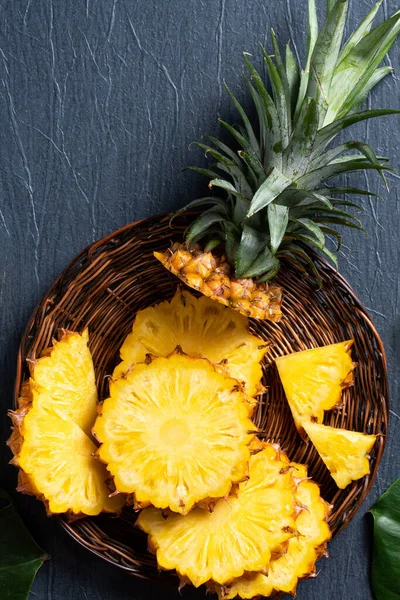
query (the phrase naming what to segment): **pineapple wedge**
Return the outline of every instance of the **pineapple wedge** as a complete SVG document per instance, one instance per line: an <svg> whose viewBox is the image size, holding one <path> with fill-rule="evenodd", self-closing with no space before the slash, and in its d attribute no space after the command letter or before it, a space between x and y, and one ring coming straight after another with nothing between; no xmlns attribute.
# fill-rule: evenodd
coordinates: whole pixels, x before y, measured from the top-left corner
<svg viewBox="0 0 400 600"><path fill-rule="evenodd" d="M188 356L207 358L215 365L223 361L227 374L233 378L245 383L245 391L250 396L255 396L263 389L260 383L262 372L260 363L269 347L263 340L249 333L249 324L247 318L203 296L198 298L187 292L178 289L171 302L163 302L154 307L146 308L137 314L132 331L127 337L120 350L122 362L115 369L113 377L120 377L133 363L144 362L147 353L157 356L169 356L179 345Z"/></svg>
<svg viewBox="0 0 400 600"><path fill-rule="evenodd" d="M330 410L340 402L343 389L353 385L353 371L356 365L351 358L351 348L354 340L347 341L295 353L277 358L276 363L281 381L297 427L301 431L303 421L312 419L322 424L325 411Z"/></svg>
<svg viewBox="0 0 400 600"><path fill-rule="evenodd" d="M216 592L221 600L230 600L238 596L245 599L261 596L269 596L275 593L289 593L295 596L298 580L315 575L315 564L318 558L325 552L327 542L331 539L331 533L327 521L330 511L329 505L321 498L318 485L310 481L307 477L307 471L303 466L291 463L297 477L302 477L297 486L295 498L301 510L298 515L295 524L298 533L288 541L287 547L281 555L272 560L262 573L248 573L225 586L209 586L211 590Z"/></svg>
<svg viewBox="0 0 400 600"><path fill-rule="evenodd" d="M110 383L110 396L104 403L93 432L101 443L99 455L114 477L117 489L122 492L133 493L138 506L152 505L185 514L197 503L208 498L218 498L229 494L232 484L246 478L250 453L248 446L254 436L255 425L250 421L247 399L237 381L217 372L208 360L188 357L178 351L166 358L161 357L134 365L127 375Z"/></svg>
<svg viewBox="0 0 400 600"><path fill-rule="evenodd" d="M372 435L368 435L357 432L340 429L304 421L303 426L310 440L317 450L339 488L343 489L353 481L360 479L370 473L369 453L372 449L376 441L376 436Z"/></svg>
<svg viewBox="0 0 400 600"><path fill-rule="evenodd" d="M87 328L82 334L75 332L63 331L60 341L54 341L53 346L44 352L42 358L35 362L31 362L31 385L33 396L33 406L40 408L50 408L62 417L72 419L89 437L97 414L97 393L92 356L88 347L89 335Z"/></svg>
<svg viewBox="0 0 400 600"><path fill-rule="evenodd" d="M149 548L156 553L159 567L167 570L176 569L179 575L197 587L209 581L224 584L248 571L258 571L268 565L273 552L296 535L295 518L296 511L295 494L296 484L287 458L272 446L266 443L263 450L251 456L249 466L249 479L235 487L227 498L219 499L212 513L197 507L185 516L170 513L166 514L154 508L147 508L139 515L138 524L149 536Z"/></svg>
<svg viewBox="0 0 400 600"><path fill-rule="evenodd" d="M48 513L67 513L74 517L84 515L96 515L103 511L114 512L122 508L126 498L122 495L111 496L111 491L106 482L109 476L105 467L95 457L96 447L92 440L72 419L49 406L33 406L32 381L24 384L21 391L18 410L9 412L13 425L13 431L7 443L14 454L12 464L19 467L18 482L18 491L35 496L45 504Z"/></svg>

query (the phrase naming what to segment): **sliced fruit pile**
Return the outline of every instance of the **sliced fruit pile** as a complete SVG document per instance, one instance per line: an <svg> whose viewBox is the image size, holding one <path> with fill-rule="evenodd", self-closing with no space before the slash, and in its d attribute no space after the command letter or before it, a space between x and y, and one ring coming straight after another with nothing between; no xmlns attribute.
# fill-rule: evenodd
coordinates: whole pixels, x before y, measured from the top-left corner
<svg viewBox="0 0 400 600"><path fill-rule="evenodd" d="M351 350L353 340L299 352L276 359L276 364L294 420L299 431L305 432L317 450L339 488L344 488L352 482L359 479L370 473L369 454L376 441L376 436L323 425L324 413L338 405L342 398L342 391L353 384L353 371L356 365L351 358Z"/></svg>
<svg viewBox="0 0 400 600"><path fill-rule="evenodd" d="M81 334L63 331L60 341L54 343L37 362L30 362L31 378L23 387L18 409L10 413L13 425L13 431L8 443L14 455L13 464L19 467L19 491L33 495L44 502L49 513L62 513L96 515L103 511L112 512L121 508L125 501L122 495L110 497L111 491L106 482L109 478L106 468L96 458L96 446L91 436L91 429L97 416L97 394L93 362L88 346L88 330Z"/></svg>
<svg viewBox="0 0 400 600"><path fill-rule="evenodd" d="M117 511L126 502L140 512L137 524L149 537L149 549L155 553L160 569L176 570L183 582L206 587L221 598L268 596L282 592L295 593L299 579L316 575L316 561L323 555L331 535L328 523L330 507L320 496L319 486L309 479L306 466L291 462L279 446L259 440L257 428L251 420L259 393L263 391L261 362L270 345L250 333L248 318L204 296L199 298L179 289L171 301L141 310L120 350L121 361L115 369L110 384L109 396L99 408L92 359L88 346L88 333L66 333L31 366L31 380L23 386L18 410L10 414L15 428L9 442L15 456L13 462L20 467L19 489L43 499L49 512L94 515L102 511ZM368 453L376 438L323 425L324 411L332 409L340 401L342 389L352 384L354 364L350 355L351 341L281 357L276 362L298 430L312 440L340 488L369 471Z"/></svg>

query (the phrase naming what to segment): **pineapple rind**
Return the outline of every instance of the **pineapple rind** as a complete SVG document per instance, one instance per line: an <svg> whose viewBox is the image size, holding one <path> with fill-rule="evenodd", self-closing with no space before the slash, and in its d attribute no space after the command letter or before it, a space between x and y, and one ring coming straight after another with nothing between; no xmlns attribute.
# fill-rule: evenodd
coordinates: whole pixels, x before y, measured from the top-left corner
<svg viewBox="0 0 400 600"><path fill-rule="evenodd" d="M351 358L351 348L354 340L347 341L295 353L277 358L276 363L281 381L297 427L301 431L303 420L315 420L319 423L323 422L324 412L332 409L340 402L343 390L353 384L353 371L356 365Z"/></svg>
<svg viewBox="0 0 400 600"><path fill-rule="evenodd" d="M210 498L219 498L229 494L232 484L246 479L250 454L249 445L254 436L255 427L249 417L247 398L237 381L218 372L208 360L189 357L178 352L166 357L155 358L149 362L134 365L126 377L111 381L110 396L104 403L93 432L102 444L99 450L99 456L114 477L118 491L134 494L136 504L143 506L150 504L163 509L168 508L184 515L200 501Z"/></svg>
<svg viewBox="0 0 400 600"><path fill-rule="evenodd" d="M154 257L158 260L171 272L187 285L215 301L231 308L245 316L260 320L269 320L273 322L279 322L282 316L281 306L282 302L282 289L276 284L258 284L251 282L254 287L253 294L249 298L236 293L236 287L246 289L241 280L231 279L228 273L219 272L219 268L212 268L206 276L199 267L194 273L187 274L182 270L178 270L175 265L174 255L182 252L192 255L186 245L182 244L179 248L172 247L166 253L154 252ZM193 253L191 261L197 265L198 257ZM206 259L212 253L202 253ZM235 295L231 294L235 289Z"/></svg>
<svg viewBox="0 0 400 600"><path fill-rule="evenodd" d="M317 450L339 488L343 489L348 486L351 482L360 479L370 473L370 469L369 454L373 447L376 441L376 436L338 428L331 427L310 422L303 422L303 426L309 438Z"/></svg>
<svg viewBox="0 0 400 600"><path fill-rule="evenodd" d="M295 523L296 507L294 494L296 485L287 460L280 460L280 453L271 445L265 444L264 449L251 456L249 466L250 475L249 480L236 486L228 497L217 502L212 513L195 507L186 517L170 513L166 515L154 508L145 509L139 516L138 524L149 536L149 546L157 555L159 567L167 570L176 569L180 576L188 579L197 587L210 580L221 584L225 584L246 571L258 571L268 564L273 552L295 535Z"/></svg>
<svg viewBox="0 0 400 600"><path fill-rule="evenodd" d="M222 362L226 373L233 378L245 383L247 396L256 396L262 389L261 383L262 371L260 363L269 347L263 340L249 333L248 319L238 313L220 305L204 296L197 298L188 292L178 289L172 300L163 302L153 307L148 307L137 314L131 333L127 337L120 350L121 362L114 371L113 378L122 377L133 363L144 362L147 354L166 357L179 345L188 356L207 358L215 365Z"/></svg>

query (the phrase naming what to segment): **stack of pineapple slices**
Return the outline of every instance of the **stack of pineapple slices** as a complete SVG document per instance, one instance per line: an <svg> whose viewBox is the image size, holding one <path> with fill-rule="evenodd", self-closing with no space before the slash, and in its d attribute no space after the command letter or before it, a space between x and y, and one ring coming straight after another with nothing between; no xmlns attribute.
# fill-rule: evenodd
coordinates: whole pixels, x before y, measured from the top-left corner
<svg viewBox="0 0 400 600"><path fill-rule="evenodd" d="M8 443L14 455L13 464L20 466L18 491L36 496L45 503L48 513L69 513L74 516L82 514L96 515L103 511L113 512L121 508L125 501L122 495L110 496L112 490L106 484L108 477L106 468L96 458L96 446L91 436L91 431L97 415L97 394L93 362L88 346L88 330L81 334L63 331L60 341L54 343L38 361L30 364L31 378L23 387L18 410L10 412L13 425L13 431Z"/></svg>
<svg viewBox="0 0 400 600"><path fill-rule="evenodd" d="M11 413L14 428L9 444L14 454L13 463L19 466L19 489L43 499L49 513L98 515L101 511L118 511L130 495L137 510L141 510L137 524L149 535L149 545L162 569L175 569L183 581L198 586L204 584L221 598L267 596L281 592L295 593L298 580L315 574L315 565L331 536L327 522L330 508L320 496L319 487L308 478L306 466L292 463L278 446L259 441L251 416L257 403L256 396L263 390L261 362L269 346L249 332L248 318L203 296L198 299L179 289L172 300L139 312L132 328L120 351L121 363L116 367L110 385L110 397L105 400L97 417L97 395L92 357L88 348L88 330L82 334L67 332L31 366L31 379L23 387L18 410ZM352 383L351 341L281 357L275 361L299 432L308 434L340 488L370 472L368 454L376 437L323 426L323 415L340 401L342 389ZM92 434L101 445L97 449Z"/></svg>
<svg viewBox="0 0 400 600"><path fill-rule="evenodd" d="M352 361L350 354L353 340L343 342L300 352L278 358L276 364L295 423L300 434L306 433L329 470L338 487L343 489L352 482L359 479L370 473L369 454L376 441L376 436L323 425L324 412L330 410L341 402L342 391L353 384L353 371L356 366Z"/></svg>

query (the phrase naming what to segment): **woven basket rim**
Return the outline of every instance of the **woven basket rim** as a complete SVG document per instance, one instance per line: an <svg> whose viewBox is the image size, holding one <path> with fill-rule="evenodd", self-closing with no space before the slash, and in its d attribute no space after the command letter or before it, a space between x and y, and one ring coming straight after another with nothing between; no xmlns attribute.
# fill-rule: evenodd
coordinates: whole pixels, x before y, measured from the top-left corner
<svg viewBox="0 0 400 600"><path fill-rule="evenodd" d="M32 334L32 330L40 311L46 304L47 299L52 295L72 268L79 263L82 258L87 257L91 261L95 252L115 238L132 231L133 236L136 227L141 227L156 223L168 223L172 214L162 214L131 222L90 244L73 258L49 287L34 308L28 320L22 336L18 352L13 402L14 408L17 406L18 398L25 372L24 349L27 340ZM313 256L332 281L334 286L339 284L349 295L354 305L354 309L363 320L373 335L381 356L384 380L382 384L385 390L382 405L385 425L389 420L389 406L390 400L388 383L386 354L382 340L368 311L353 288L341 274L321 256L313 251ZM106 561L140 577L147 577L140 572L140 568L124 565L93 547L79 535L75 529L61 515L57 515L57 520L72 538L81 545ZM365 479L361 496L357 504L357 510L370 491L375 480L378 468L386 443L387 435L381 442L380 449L370 476ZM335 535L341 532L349 523L353 515L345 519ZM188 211L185 216L189 218L197 213Z"/></svg>

